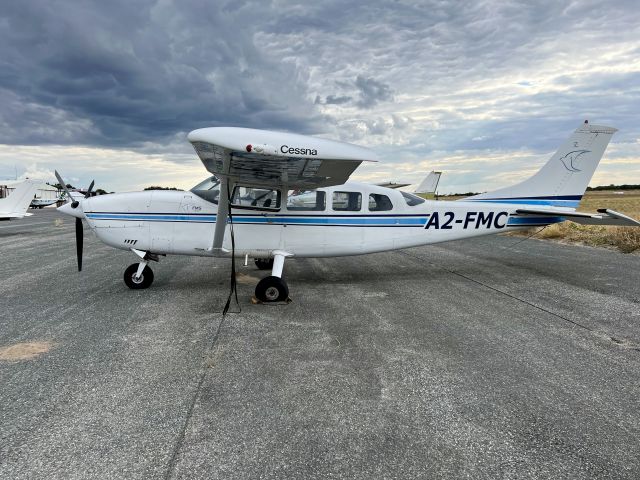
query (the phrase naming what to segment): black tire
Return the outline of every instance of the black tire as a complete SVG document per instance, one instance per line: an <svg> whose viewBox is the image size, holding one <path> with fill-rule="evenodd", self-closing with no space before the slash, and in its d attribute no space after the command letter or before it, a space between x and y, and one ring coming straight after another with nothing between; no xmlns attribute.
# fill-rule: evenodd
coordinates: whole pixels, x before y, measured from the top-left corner
<svg viewBox="0 0 640 480"><path fill-rule="evenodd" d="M146 289L153 283L154 277L152 269L148 265L144 268L140 278L136 279L135 277L139 264L136 263L131 265L125 270L124 275L124 281L127 286L131 289Z"/></svg>
<svg viewBox="0 0 640 480"><path fill-rule="evenodd" d="M258 300L265 303L281 301L285 301L289 295L288 287L285 281L281 278L273 276L269 276L261 280L257 285L255 291L255 295Z"/></svg>
<svg viewBox="0 0 640 480"><path fill-rule="evenodd" d="M274 261L273 259L261 259L257 258L259 259L255 259L255 263L258 269L261 270L272 270Z"/></svg>

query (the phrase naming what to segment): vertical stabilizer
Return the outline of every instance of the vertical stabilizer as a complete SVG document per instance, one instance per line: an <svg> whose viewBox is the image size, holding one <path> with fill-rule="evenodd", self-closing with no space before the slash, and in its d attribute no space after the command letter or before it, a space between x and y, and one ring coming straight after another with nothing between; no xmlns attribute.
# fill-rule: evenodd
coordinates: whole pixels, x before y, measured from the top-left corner
<svg viewBox="0 0 640 480"><path fill-rule="evenodd" d="M585 121L558 150L538 172L528 179L515 185L463 199L467 201L498 201L502 203L521 203L560 206L575 208L579 203L612 136L618 130L611 127L590 124Z"/></svg>
<svg viewBox="0 0 640 480"><path fill-rule="evenodd" d="M416 189L414 193L425 194L435 194L442 172L435 171L431 171L419 185Z"/></svg>
<svg viewBox="0 0 640 480"><path fill-rule="evenodd" d="M0 199L0 217L19 218L25 215L36 191L39 182L32 180L26 180L26 181L18 185L12 193L7 197L3 199Z"/></svg>

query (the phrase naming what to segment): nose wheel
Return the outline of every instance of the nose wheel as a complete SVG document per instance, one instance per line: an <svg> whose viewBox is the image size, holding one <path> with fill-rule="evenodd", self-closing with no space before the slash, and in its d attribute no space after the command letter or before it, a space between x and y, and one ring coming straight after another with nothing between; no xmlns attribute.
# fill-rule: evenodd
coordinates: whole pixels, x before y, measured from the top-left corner
<svg viewBox="0 0 640 480"><path fill-rule="evenodd" d="M141 264L136 263L129 266L124 273L124 283L131 289L144 289L149 287L153 283L154 277L152 269L148 265L144 265L144 268L140 268Z"/></svg>

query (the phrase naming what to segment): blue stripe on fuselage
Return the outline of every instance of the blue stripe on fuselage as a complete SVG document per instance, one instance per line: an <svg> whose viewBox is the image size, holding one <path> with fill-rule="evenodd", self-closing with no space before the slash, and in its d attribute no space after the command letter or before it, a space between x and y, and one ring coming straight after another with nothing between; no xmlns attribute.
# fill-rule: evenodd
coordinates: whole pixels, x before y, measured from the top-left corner
<svg viewBox="0 0 640 480"><path fill-rule="evenodd" d="M216 215L196 215L152 214L140 214L136 213L132 214L126 213L93 213L89 212L85 214L87 218L97 220L113 220L136 221L157 221L180 222L189 222L214 223L216 219Z"/></svg>
<svg viewBox="0 0 640 480"><path fill-rule="evenodd" d="M245 214L234 216L234 224L243 224L289 225L320 226L373 227L424 227L430 214L424 214L420 216L335 216L324 216L316 215L307 217L297 216L249 216ZM147 214L137 213L99 213L87 212L86 217L93 220L105 220L167 222L215 223L217 215L209 214L169 214L165 213L157 214L151 213ZM540 217L510 217L507 226L520 226L556 223L564 221L564 217L558 216L550 217L542 216Z"/></svg>
<svg viewBox="0 0 640 480"><path fill-rule="evenodd" d="M525 204L534 205L558 206L565 207L570 207L574 208L578 207L582 197L581 195L571 195L569 196L547 196L525 197L489 198L482 198L476 199L472 198L466 199L462 199L459 201L464 201L490 203L510 204L527 205Z"/></svg>
<svg viewBox="0 0 640 480"><path fill-rule="evenodd" d="M330 217L316 216L303 218L299 217L291 217L285 216L283 217L234 217L234 223L248 223L252 224L259 223L272 223L296 225L305 225L310 224L340 226L351 226L355 225L360 226L424 226L428 217L374 217L368 218L364 217L358 218L350 218Z"/></svg>
<svg viewBox="0 0 640 480"><path fill-rule="evenodd" d="M522 226L545 225L562 222L566 219L560 216L554 217L540 216L542 217L511 217L509 218L507 226Z"/></svg>
<svg viewBox="0 0 640 480"><path fill-rule="evenodd" d="M233 216L235 224L306 225L343 226L411 226L423 227L426 223L429 214L425 214L421 216L356 216L352 217L330 216L311 216L307 217L293 216L257 216L237 215ZM94 220L111 220L134 221L215 223L217 215L161 214L124 213L100 213L86 212L87 218Z"/></svg>
<svg viewBox="0 0 640 480"><path fill-rule="evenodd" d="M530 205L541 206L539 205L578 208L580 201L562 200L532 200L528 199L524 200L505 200L501 199L499 200L469 200L475 202L490 203L511 204L526 205Z"/></svg>

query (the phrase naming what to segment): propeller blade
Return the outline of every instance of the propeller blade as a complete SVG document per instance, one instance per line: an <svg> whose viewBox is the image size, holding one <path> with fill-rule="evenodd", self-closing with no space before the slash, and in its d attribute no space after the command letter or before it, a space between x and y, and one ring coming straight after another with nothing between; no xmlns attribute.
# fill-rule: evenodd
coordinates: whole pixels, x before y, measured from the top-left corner
<svg viewBox="0 0 640 480"><path fill-rule="evenodd" d="M66 186L66 184L56 169L54 172L59 184L61 185L63 189L67 194L69 199L73 199L72 198L68 189Z"/></svg>
<svg viewBox="0 0 640 480"><path fill-rule="evenodd" d="M82 271L82 264L83 242L83 229L82 220L76 217L75 226L77 255L78 271Z"/></svg>
<svg viewBox="0 0 640 480"><path fill-rule="evenodd" d="M66 184L56 169L54 172L57 179L59 183L67 194L67 198L72 202L72 207L75 208L79 205L79 202L75 201L74 200L71 194L71 193L67 187Z"/></svg>
<svg viewBox="0 0 640 480"><path fill-rule="evenodd" d="M89 186L85 195L85 198L89 198L91 194L91 192L94 186L95 181L93 179Z"/></svg>

